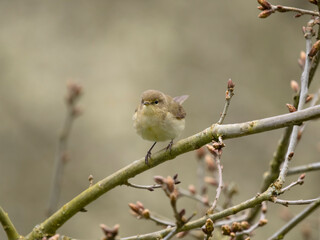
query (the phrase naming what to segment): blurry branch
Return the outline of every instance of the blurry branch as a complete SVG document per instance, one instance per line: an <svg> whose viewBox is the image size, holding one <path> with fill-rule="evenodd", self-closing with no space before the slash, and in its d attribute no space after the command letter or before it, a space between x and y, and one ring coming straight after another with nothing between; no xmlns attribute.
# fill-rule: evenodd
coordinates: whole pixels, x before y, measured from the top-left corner
<svg viewBox="0 0 320 240"><path fill-rule="evenodd" d="M191 192L186 190L182 188L178 188L178 197L184 196L197 201L203 205L205 206L209 206L208 198L205 197L195 193L191 193Z"/></svg>
<svg viewBox="0 0 320 240"><path fill-rule="evenodd" d="M36 226L32 232L28 236L29 239L37 239L41 238L46 234L53 235L57 229L61 227L68 220L87 205L99 197L117 186L125 184L127 180L149 169L174 158L182 154L199 148L215 139L219 139L222 136L224 140L258 133L277 129L293 125L300 124L304 121L315 119L320 117L320 106L315 106L303 110L287 114L236 124L228 124L224 125L214 124L206 129L194 135L179 141L173 145L171 151L162 150L154 154L152 158L149 162L149 166L146 165L144 158L135 161L100 181L95 184L81 193L48 218L42 223ZM270 193L265 193L260 197L250 200L239 205L236 209L240 211L247 208L254 206L266 200L270 197ZM213 215L214 219L219 216L221 217L230 215L235 213L233 207ZM195 226L200 227L205 224L205 219L194 225L189 223L180 228L184 231L190 229Z"/></svg>
<svg viewBox="0 0 320 240"><path fill-rule="evenodd" d="M207 145L207 147L210 153L213 155L217 165L218 171L218 186L216 190L216 195L214 200L210 208L208 209L207 214L212 214L214 211L217 205L217 203L220 197L223 186L222 171L222 167L220 161L220 160L222 153L222 147L224 147L224 145L220 137L220 141L219 143L215 142L211 145Z"/></svg>
<svg viewBox="0 0 320 240"><path fill-rule="evenodd" d="M127 182L123 184L125 184L126 185L133 188L141 189L145 189L150 191L154 191L154 189L159 188L161 188L161 185L157 184L149 185L142 185L134 184Z"/></svg>
<svg viewBox="0 0 320 240"><path fill-rule="evenodd" d="M275 183L276 184L281 188L285 180L287 173L289 165L289 161L292 159L298 141L299 127L300 126L294 126L290 137L289 144L284 162L281 170L277 179ZM311 59L308 56L305 61L304 68L304 69L301 76L301 87L299 101L297 110L300 111L303 109L307 97L308 91L308 85L310 66ZM314 26L314 20L310 20L307 25L305 32L306 44L306 53L310 52L312 48L312 44L311 39L313 35L313 31L312 27Z"/></svg>
<svg viewBox="0 0 320 240"><path fill-rule="evenodd" d="M290 175L302 173L312 171L320 170L320 162L316 162L314 163L313 163L305 165L289 168L288 173L288 175Z"/></svg>
<svg viewBox="0 0 320 240"><path fill-rule="evenodd" d="M276 203L281 204L287 207L289 206L287 205L304 205L312 203L320 200L320 196L319 198L303 200L302 199L300 200L284 200L276 198L272 200L274 201L272 202Z"/></svg>
<svg viewBox="0 0 320 240"><path fill-rule="evenodd" d="M58 203L61 190L61 185L63 174L64 166L68 159L67 150L67 145L71 130L72 124L76 117L79 116L80 112L76 105L77 101L82 93L82 88L80 85L70 82L67 86L66 106L67 108L66 117L64 123L63 128L60 134L57 152L55 159L54 173L53 176L50 196L48 210L48 216L50 216L57 208Z"/></svg>
<svg viewBox="0 0 320 240"><path fill-rule="evenodd" d="M289 190L293 187L297 185L302 185L304 182L305 174L301 174L298 179L287 186L281 189L278 194L279 194L279 195L284 193L284 192Z"/></svg>
<svg viewBox="0 0 320 240"><path fill-rule="evenodd" d="M235 85L230 78L228 81L226 93L225 102L224 108L220 118L217 123L218 124L222 124L226 116L228 109L228 108L230 104L232 96L233 98L234 93L233 93Z"/></svg>
<svg viewBox="0 0 320 240"><path fill-rule="evenodd" d="M303 15L320 16L319 12L302 9L293 7L278 5L273 5L268 2L269 1L263 0L258 0L258 3L261 5L257 8L262 11L258 16L260 18L265 18L271 15L272 13L279 12L283 13L284 12L294 12L299 13L295 16L298 17L299 17Z"/></svg>
<svg viewBox="0 0 320 240"><path fill-rule="evenodd" d="M301 212L293 218L279 230L268 239L269 240L283 239L286 234L305 218L309 215L320 206L320 198L318 198L318 200L312 203Z"/></svg>
<svg viewBox="0 0 320 240"><path fill-rule="evenodd" d="M5 231L8 238L8 240L13 240L22 239L15 228L8 215L3 209L4 208L0 207L0 221L2 226Z"/></svg>

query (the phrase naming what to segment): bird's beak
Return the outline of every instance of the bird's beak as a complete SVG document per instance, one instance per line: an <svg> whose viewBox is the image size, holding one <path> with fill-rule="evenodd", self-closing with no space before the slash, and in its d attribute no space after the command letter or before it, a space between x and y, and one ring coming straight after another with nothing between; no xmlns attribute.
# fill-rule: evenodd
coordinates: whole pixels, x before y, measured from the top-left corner
<svg viewBox="0 0 320 240"><path fill-rule="evenodd" d="M149 104L150 106L150 102L148 101L144 101L143 104L144 105L148 106Z"/></svg>

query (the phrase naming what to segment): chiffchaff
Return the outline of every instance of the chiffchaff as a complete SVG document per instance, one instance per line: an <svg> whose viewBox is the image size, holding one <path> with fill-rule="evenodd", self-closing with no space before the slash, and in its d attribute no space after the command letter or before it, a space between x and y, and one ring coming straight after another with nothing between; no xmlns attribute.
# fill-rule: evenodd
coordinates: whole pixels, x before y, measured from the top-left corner
<svg viewBox="0 0 320 240"><path fill-rule="evenodd" d="M148 90L143 92L141 97L142 99L140 104L136 110L133 117L134 123L134 127L139 135L144 139L151 141L155 141L154 143L148 151L145 157L145 162L148 166L148 159L151 158L151 151L155 145L159 141L164 141L171 140L169 144L166 148L166 150L170 150L173 143L173 139L180 135L180 133L184 130L185 124L185 119L186 113L181 105L188 97L188 95L185 95L173 98L159 91L153 90Z"/></svg>

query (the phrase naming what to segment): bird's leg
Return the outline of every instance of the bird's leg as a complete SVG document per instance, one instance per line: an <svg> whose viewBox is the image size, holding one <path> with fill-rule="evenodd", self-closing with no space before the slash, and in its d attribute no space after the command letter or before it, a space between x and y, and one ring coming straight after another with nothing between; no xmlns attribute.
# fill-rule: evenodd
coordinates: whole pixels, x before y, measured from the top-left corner
<svg viewBox="0 0 320 240"><path fill-rule="evenodd" d="M173 140L172 139L166 148L166 152L167 151L169 150L171 154L171 149L173 144Z"/></svg>
<svg viewBox="0 0 320 240"><path fill-rule="evenodd" d="M154 142L154 143L148 151L145 157L145 161L146 165L149 165L148 160L150 157L151 159L151 151L156 144L158 142Z"/></svg>

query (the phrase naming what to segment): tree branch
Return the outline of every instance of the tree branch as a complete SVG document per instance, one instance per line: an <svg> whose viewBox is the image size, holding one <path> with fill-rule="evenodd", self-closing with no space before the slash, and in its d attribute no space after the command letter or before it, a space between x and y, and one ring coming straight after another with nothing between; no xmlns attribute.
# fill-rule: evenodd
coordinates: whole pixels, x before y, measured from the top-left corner
<svg viewBox="0 0 320 240"><path fill-rule="evenodd" d="M320 197L318 200L312 203L301 212L293 218L278 231L274 234L267 240L270 240L283 239L285 235L299 223L315 210L317 208L320 206Z"/></svg>
<svg viewBox="0 0 320 240"><path fill-rule="evenodd" d="M249 135L302 123L302 122L320 117L320 106L314 106L301 111L253 121L243 123L222 125L214 124L201 132L182 140L173 145L171 151L162 150L154 154L149 162L149 167L145 163L144 158L137 160L93 185L81 193L65 205L42 223L37 226L28 236L29 239L41 238L45 235L53 235L57 229L61 227L64 223L87 205L105 193L118 186L126 183L128 179L132 178L138 174L167 161L173 159L179 155L196 149L208 143L214 138L218 139L222 135L223 139L234 138ZM189 223L181 228L184 231L193 224ZM246 206L251 207L256 204L243 203ZM227 211L223 211L216 214L224 215ZM235 214L232 211L233 208L229 208L230 213ZM205 223L202 221L199 227Z"/></svg>
<svg viewBox="0 0 320 240"><path fill-rule="evenodd" d="M291 175L296 174L303 173L307 172L312 171L320 170L320 162L317 162L313 163L305 165L289 168L287 175Z"/></svg>
<svg viewBox="0 0 320 240"><path fill-rule="evenodd" d="M289 165L289 162L293 156L297 144L298 138L299 126L294 126L291 135L289 144L284 162L278 178L276 182L276 183L280 189L285 181ZM310 66L310 62L311 62L309 57L306 57L304 68L304 69L301 76L301 88L299 101L298 108L298 112L302 110L308 93L308 85ZM312 34L312 27L309 26L313 24L313 20L308 21L308 25L307 29L310 29L305 33L306 41L306 53L309 53L311 49L312 45L312 40L311 42Z"/></svg>
<svg viewBox="0 0 320 240"><path fill-rule="evenodd" d="M292 205L304 205L312 203L320 200L320 196L319 198L303 200L289 200L277 199L277 198L272 202L276 203L281 204L285 206Z"/></svg>
<svg viewBox="0 0 320 240"><path fill-rule="evenodd" d="M9 240L16 240L20 238L20 236L15 228L8 215L3 209L4 208L0 207L0 221L7 235L8 239Z"/></svg>

